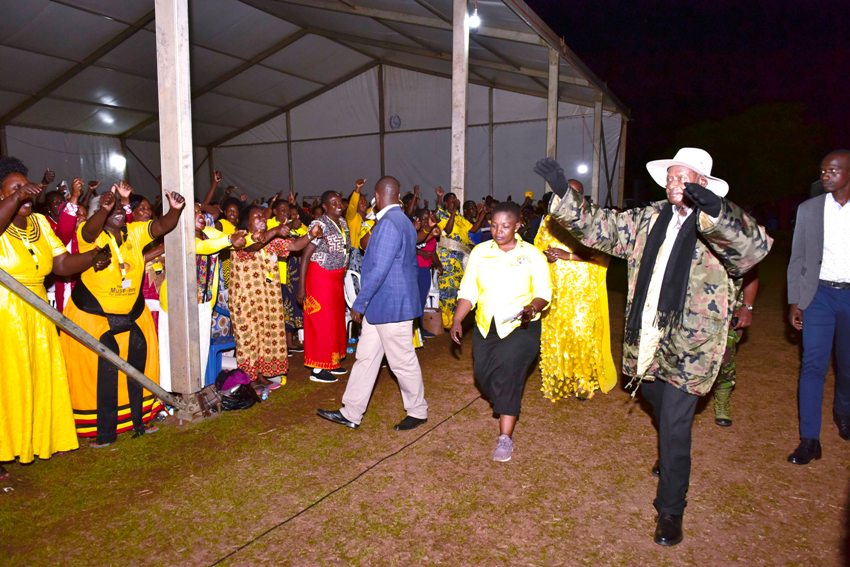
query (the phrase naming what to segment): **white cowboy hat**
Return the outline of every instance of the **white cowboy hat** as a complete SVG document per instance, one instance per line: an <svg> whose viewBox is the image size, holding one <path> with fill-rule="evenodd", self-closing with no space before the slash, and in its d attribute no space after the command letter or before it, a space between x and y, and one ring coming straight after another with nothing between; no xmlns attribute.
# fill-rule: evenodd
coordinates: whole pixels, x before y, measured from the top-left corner
<svg viewBox="0 0 850 567"><path fill-rule="evenodd" d="M719 178L710 175L713 163L711 156L704 150L697 148L685 148L680 149L672 159L650 161L645 165L652 179L661 186L666 187L667 170L673 166L684 166L705 177L708 182L706 187L718 196L723 197L728 193L729 187L727 182Z"/></svg>

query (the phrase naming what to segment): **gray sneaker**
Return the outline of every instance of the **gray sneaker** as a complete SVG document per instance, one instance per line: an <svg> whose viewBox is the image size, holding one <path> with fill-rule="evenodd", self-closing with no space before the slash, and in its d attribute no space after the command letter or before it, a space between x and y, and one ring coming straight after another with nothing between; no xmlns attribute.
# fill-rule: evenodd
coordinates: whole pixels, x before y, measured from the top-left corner
<svg viewBox="0 0 850 567"><path fill-rule="evenodd" d="M513 443L510 436L503 434L499 436L496 448L493 454L493 460L497 462L507 462L512 459Z"/></svg>

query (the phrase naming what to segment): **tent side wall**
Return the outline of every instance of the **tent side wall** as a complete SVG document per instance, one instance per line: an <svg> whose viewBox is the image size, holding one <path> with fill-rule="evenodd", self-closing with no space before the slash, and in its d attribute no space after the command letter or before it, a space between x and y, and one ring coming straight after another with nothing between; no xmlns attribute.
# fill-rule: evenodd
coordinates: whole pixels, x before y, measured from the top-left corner
<svg viewBox="0 0 850 567"><path fill-rule="evenodd" d="M212 150L212 166L224 173L224 185L236 185L252 199L294 187L301 197L319 196L323 190L334 189L348 194L356 178L365 177L373 183L384 173L399 178L404 192L419 184L425 198L433 205L433 187L450 185L451 81L446 78L385 65L381 74L375 67ZM466 199L479 200L489 195L520 200L525 191L534 191L536 199L542 196L543 182L531 171L535 162L546 153L546 99L477 85L470 85L469 95ZM6 127L7 151L25 161L35 178L48 166L57 170L57 179L71 179L75 176L112 183L124 175L109 164L114 153L127 157L127 176L139 193L152 197L158 193L159 143L129 139L123 152L119 138L68 133L10 126ZM582 181L590 194L593 153L594 108L559 102L557 158L569 176ZM622 116L606 111L603 115L604 146L609 172L601 159L599 203L618 203L621 162L616 159ZM196 196L203 197L210 183L210 165L206 148L194 148ZM580 164L588 167L587 173L578 173ZM610 200L608 178L612 180Z"/></svg>

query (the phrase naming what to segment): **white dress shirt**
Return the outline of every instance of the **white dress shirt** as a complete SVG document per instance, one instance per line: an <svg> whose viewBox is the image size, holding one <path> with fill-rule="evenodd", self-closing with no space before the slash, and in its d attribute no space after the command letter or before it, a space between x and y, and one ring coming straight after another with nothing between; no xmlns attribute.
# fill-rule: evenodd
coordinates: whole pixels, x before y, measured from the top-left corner
<svg viewBox="0 0 850 567"><path fill-rule="evenodd" d="M850 283L850 231L850 206L841 206L834 198L832 194L827 194L824 203L824 236L822 261L819 279L836 282Z"/></svg>

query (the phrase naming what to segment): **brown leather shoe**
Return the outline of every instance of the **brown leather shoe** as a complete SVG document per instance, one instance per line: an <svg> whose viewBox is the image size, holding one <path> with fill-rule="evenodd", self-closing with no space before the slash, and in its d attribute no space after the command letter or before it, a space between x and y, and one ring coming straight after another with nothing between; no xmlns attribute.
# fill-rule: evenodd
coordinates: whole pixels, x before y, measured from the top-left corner
<svg viewBox="0 0 850 567"><path fill-rule="evenodd" d="M805 465L811 461L821 459L822 455L821 443L816 439L801 439L801 442L792 454L788 456L788 461L794 464Z"/></svg>

